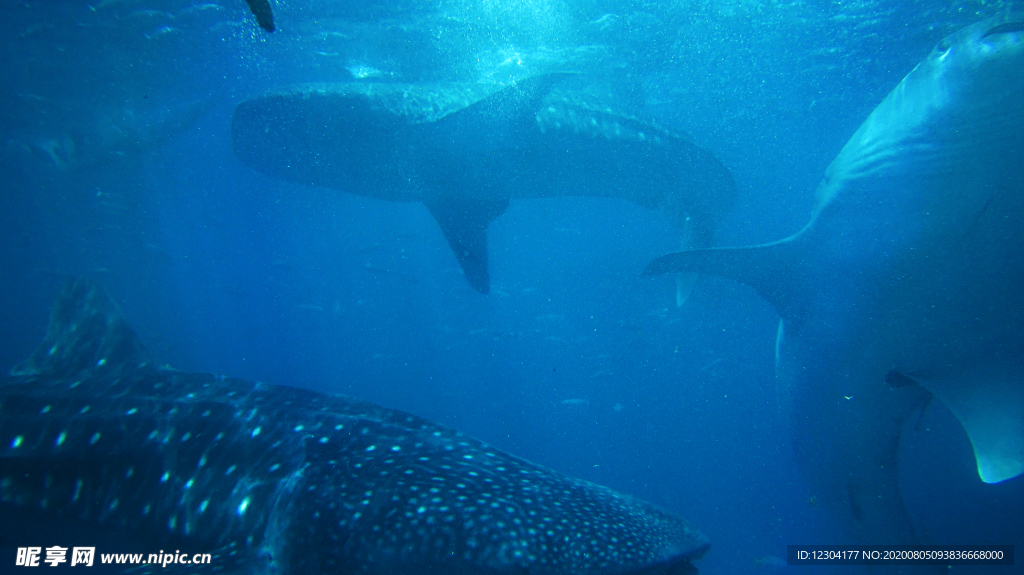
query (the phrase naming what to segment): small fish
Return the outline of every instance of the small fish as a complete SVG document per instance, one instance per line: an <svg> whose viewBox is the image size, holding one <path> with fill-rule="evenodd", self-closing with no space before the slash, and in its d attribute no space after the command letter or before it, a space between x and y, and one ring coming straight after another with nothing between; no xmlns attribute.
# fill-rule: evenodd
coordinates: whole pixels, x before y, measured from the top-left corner
<svg viewBox="0 0 1024 575"><path fill-rule="evenodd" d="M182 13L188 14L209 11L223 11L224 8L218 4L212 3L204 3L191 6L183 10Z"/></svg>
<svg viewBox="0 0 1024 575"><path fill-rule="evenodd" d="M180 32L177 28L167 25L163 25L142 35L148 39L156 39Z"/></svg>
<svg viewBox="0 0 1024 575"><path fill-rule="evenodd" d="M773 570L789 566L787 560L777 556L771 555L753 560L756 567L767 570Z"/></svg>

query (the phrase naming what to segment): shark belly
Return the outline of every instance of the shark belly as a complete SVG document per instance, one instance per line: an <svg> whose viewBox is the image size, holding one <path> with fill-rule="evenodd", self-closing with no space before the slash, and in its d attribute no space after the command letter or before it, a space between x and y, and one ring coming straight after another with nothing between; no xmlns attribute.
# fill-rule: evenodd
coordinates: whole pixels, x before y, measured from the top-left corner
<svg viewBox="0 0 1024 575"><path fill-rule="evenodd" d="M797 234L769 245L680 252L653 261L646 272L697 271L733 276L751 285L775 307L783 321L776 353L780 376L792 385L794 444L803 467L822 500L832 508L856 537L868 542L907 543L921 540L903 506L897 466L901 435L907 420L936 397L958 418L973 445L979 478L988 483L1006 481L1024 473L1024 340L1024 302L1018 294L1024 275L1024 131L1024 16L1008 14L969 27L944 39L873 111L826 170L810 222Z"/></svg>
<svg viewBox="0 0 1024 575"><path fill-rule="evenodd" d="M973 445L979 477L987 483L1003 481L1024 473L1024 333L1024 304L1018 288L1023 280L1024 212L1024 137L1014 126L1024 122L1024 56L1017 35L982 36L991 25L981 24L940 46L877 108L828 169L818 200L827 202L804 233L815 270L814 295L805 298L801 330L781 346L785 374L795 383L794 440L807 472L856 537L868 541L908 542L922 540L904 507L899 490L897 460L902 427L936 396L960 421ZM987 55L1002 52L989 60L972 53Z"/></svg>

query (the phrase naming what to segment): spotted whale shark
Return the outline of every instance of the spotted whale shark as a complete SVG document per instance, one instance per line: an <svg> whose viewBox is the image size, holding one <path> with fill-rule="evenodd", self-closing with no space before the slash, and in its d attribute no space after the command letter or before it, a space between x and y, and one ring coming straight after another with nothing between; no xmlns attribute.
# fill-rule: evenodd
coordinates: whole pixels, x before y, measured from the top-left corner
<svg viewBox="0 0 1024 575"><path fill-rule="evenodd" d="M578 196L621 198L666 213L679 228L688 247L709 247L716 222L732 204L737 189L729 171L715 156L680 135L639 118L618 112L609 100L595 97L584 80L572 74L553 73L534 76L506 86L490 83L438 83L410 84L369 82L292 86L243 101L234 110L232 130L234 152L243 163L269 176L301 184L323 186L392 201L422 202L436 219L472 287L483 294L490 290L486 226L505 211L511 198Z"/></svg>
<svg viewBox="0 0 1024 575"><path fill-rule="evenodd" d="M673 575L697 572L692 563L708 549L708 539L688 522L653 505L536 465L413 415L344 397L156 366L106 294L93 282L81 278L68 283L53 311L45 340L35 353L0 382L0 523L22 525L32 517L72 520L92 531L131 532L165 548L213 551L209 568L219 572L315 574L390 573ZM39 545L37 541L17 541L15 545Z"/></svg>
<svg viewBox="0 0 1024 575"><path fill-rule="evenodd" d="M772 304L781 317L776 348L779 377L790 384L794 445L819 500L837 512L856 537L875 542L914 542L922 537L904 509L899 488L898 453L903 426L934 398L942 402L957 417L973 447L978 475L986 483L1004 482L1024 473L1024 238L1024 20L1024 14L1007 14L972 25L942 40L873 111L826 170L809 223L792 237L761 246L686 251L667 255L648 265L647 275L675 271L697 271L728 276L748 284Z"/></svg>

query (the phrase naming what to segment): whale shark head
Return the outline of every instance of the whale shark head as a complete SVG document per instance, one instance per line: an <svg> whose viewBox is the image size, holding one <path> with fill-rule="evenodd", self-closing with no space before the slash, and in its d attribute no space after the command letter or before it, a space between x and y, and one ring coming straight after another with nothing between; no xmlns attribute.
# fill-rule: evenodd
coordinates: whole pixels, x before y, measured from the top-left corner
<svg viewBox="0 0 1024 575"><path fill-rule="evenodd" d="M992 484L1024 474L1024 299L1019 296L1024 280L1024 79L1024 15L1009 14L972 25L946 38L877 106L826 170L809 223L792 237L761 246L686 251L661 257L648 266L646 274L686 271L723 274L750 284L775 307L782 319L777 346L778 372L792 387L794 443L803 466L823 502L839 513L856 535L874 542L910 542L919 538L902 505L897 468L901 431L907 419L934 397L942 401L959 420L972 444L979 478Z"/></svg>
<svg viewBox="0 0 1024 575"><path fill-rule="evenodd" d="M945 38L902 81L869 116L826 170L824 178L816 194L817 212L843 191L845 184L859 184L875 175L886 177L945 177L960 161L977 161L982 146L991 145L997 149L997 158L1014 156L1014 141L1019 140L1019 126L1012 121L1019 114L1022 105L1018 96L1024 87L1020 67L1024 44L1023 15L1008 15L977 23Z"/></svg>

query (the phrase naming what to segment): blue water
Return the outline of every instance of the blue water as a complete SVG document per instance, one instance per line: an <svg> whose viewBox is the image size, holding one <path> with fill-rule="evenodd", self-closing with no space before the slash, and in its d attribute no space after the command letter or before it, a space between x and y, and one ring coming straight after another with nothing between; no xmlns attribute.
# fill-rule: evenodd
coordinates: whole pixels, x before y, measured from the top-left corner
<svg viewBox="0 0 1024 575"><path fill-rule="evenodd" d="M425 208L270 180L242 166L230 151L230 116L236 103L273 87L307 81L425 81L525 77L557 61L586 70L625 70L642 88L642 112L715 153L734 174L741 196L716 233L718 245L764 242L786 236L804 225L822 171L874 106L949 32L1007 9L1008 3L883 0L843 2L548 0L350 2L291 0L273 3L278 31L270 35L257 28L243 0L103 0L6 3L0 29L3 81L0 87L0 368L5 370L28 355L42 337L49 307L65 276L84 274L101 280L158 360L176 367L348 394L425 416L546 466L650 500L691 520L714 544L699 566L705 574L775 571L788 543L847 543L797 470L772 367L777 316L753 291L725 279L703 278L686 306L676 308L672 278L641 279L639 272L650 259L679 248L678 238L666 216L616 199L570 198L515 201L489 228L492 293L484 297L469 288L443 235ZM906 502L952 543L1022 543L1023 484L981 486L973 472L969 444L950 414L939 407L927 413L941 439L914 437L904 459L916 489ZM155 129L161 113L208 101L209 113L174 129ZM940 482L929 470L939 467L956 471ZM73 153L60 144L65 134L77 141Z"/></svg>

